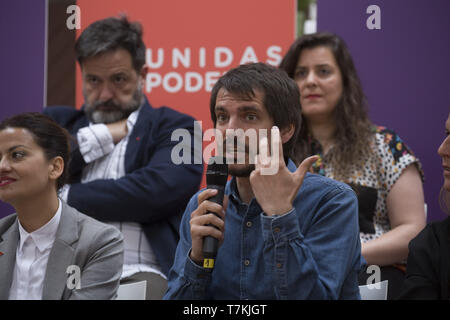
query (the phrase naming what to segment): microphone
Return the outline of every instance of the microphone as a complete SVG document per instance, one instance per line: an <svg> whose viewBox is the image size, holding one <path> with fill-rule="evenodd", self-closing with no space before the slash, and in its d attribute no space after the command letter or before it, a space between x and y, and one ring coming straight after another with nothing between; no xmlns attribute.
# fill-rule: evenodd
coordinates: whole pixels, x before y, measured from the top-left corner
<svg viewBox="0 0 450 320"><path fill-rule="evenodd" d="M215 189L218 191L216 195L208 199L208 200L218 204L222 206L224 197L225 186L228 178L228 167L226 163L226 159L223 157L219 157L211 157L208 164L206 175L207 189ZM204 255L203 267L210 271L214 268L214 264L215 258L217 254L218 248L218 239L211 236L206 236L203 240L203 257ZM218 215L214 213L216 216Z"/></svg>

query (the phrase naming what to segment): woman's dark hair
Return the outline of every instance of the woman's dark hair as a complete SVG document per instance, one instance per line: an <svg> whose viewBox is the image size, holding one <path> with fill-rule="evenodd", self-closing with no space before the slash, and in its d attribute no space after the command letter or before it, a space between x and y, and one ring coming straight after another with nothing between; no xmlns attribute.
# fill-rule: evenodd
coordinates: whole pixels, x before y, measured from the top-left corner
<svg viewBox="0 0 450 320"><path fill-rule="evenodd" d="M336 35L331 33L321 32L322 33L309 34L298 38L291 46L281 62L279 67L287 72L292 79L295 79L295 72L301 53L304 49L313 49L319 47L326 47L330 49L334 57L342 75L343 93L334 113L336 125L335 142L334 146L326 156L326 160L330 162L335 171L335 178L339 180L347 180L350 173L352 164L358 164L370 150L370 140L374 132L373 125L369 119L368 116L366 99L350 53L344 41ZM311 154L309 142L309 130L307 120L302 117L305 120L299 134L295 152L295 159L299 162Z"/></svg>
<svg viewBox="0 0 450 320"><path fill-rule="evenodd" d="M301 125L301 118L300 95L296 82L289 78L285 72L277 68L264 63L250 63L239 66L228 71L217 81L212 90L210 100L210 110L212 121L216 125L216 117L215 108L217 96L220 89L223 88L229 92L238 96L245 100L249 100L255 97L255 90L260 91L263 95L263 103L274 124L281 130L292 125L294 126L294 133L290 140L283 144L283 154L287 157L293 157L292 150Z"/></svg>
<svg viewBox="0 0 450 320"><path fill-rule="evenodd" d="M42 148L47 159L47 161L59 156L64 160L64 168L63 172L56 182L57 191L65 184L68 178L68 174L70 158L70 141L71 137L69 133L48 116L35 112L29 112L16 115L4 120L0 124L0 130L3 130L7 128L22 128L28 130L32 135L36 144Z"/></svg>
<svg viewBox="0 0 450 320"><path fill-rule="evenodd" d="M130 23L125 15L119 18L112 17L97 21L88 26L82 33L76 42L75 47L76 56L80 66L85 59L94 56L121 48L125 49L130 53L134 69L139 73L145 62L145 45L142 39L142 26L137 22Z"/></svg>

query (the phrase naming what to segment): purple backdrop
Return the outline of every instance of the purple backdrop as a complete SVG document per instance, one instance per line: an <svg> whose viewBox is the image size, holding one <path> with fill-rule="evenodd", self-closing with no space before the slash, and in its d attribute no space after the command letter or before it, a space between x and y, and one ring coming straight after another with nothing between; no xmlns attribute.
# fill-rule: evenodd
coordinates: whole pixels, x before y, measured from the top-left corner
<svg viewBox="0 0 450 320"><path fill-rule="evenodd" d="M450 43L449 39L450 21L450 1L446 0L425 1L421 0L318 0L318 31L329 31L340 35L346 42L352 54L370 106L370 117L374 123L386 126L396 131L411 148L422 162L425 175L425 200L428 206L428 221L439 220L445 217L438 206L438 194L443 181L441 159L437 154L437 150L444 137L445 130L444 125L450 109L450 82L448 81L450 72ZM380 6L381 16L381 30L369 30L366 26L366 20L372 14L367 14L366 9L371 5Z"/></svg>
<svg viewBox="0 0 450 320"><path fill-rule="evenodd" d="M1 103L0 114L0 120L17 113L29 111L41 111L43 107L44 81L45 41L45 0L2 0L0 4L0 41L1 45L0 56L0 69L2 73L0 80L0 99ZM15 211L11 207L0 201L0 218Z"/></svg>

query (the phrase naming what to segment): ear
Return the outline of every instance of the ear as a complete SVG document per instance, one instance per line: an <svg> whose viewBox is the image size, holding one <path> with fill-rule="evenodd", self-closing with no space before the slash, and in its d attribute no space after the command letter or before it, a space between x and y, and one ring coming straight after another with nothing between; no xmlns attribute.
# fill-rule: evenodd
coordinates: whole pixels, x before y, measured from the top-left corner
<svg viewBox="0 0 450 320"><path fill-rule="evenodd" d="M139 73L139 76L142 77L143 80L147 79L146 78L146 76L148 72L148 66L144 64L141 69Z"/></svg>
<svg viewBox="0 0 450 320"><path fill-rule="evenodd" d="M62 157L58 156L50 160L49 171L49 178L56 181L62 174L64 170L64 161Z"/></svg>
<svg viewBox="0 0 450 320"><path fill-rule="evenodd" d="M289 141L292 137L295 131L295 126L292 124L290 124L290 125L280 130L280 136L282 143L283 144L284 144Z"/></svg>

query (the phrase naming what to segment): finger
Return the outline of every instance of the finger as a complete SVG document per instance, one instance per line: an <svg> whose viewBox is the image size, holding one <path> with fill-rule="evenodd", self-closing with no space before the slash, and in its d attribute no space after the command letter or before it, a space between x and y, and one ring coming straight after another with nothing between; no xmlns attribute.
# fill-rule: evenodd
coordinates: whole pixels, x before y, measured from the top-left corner
<svg viewBox="0 0 450 320"><path fill-rule="evenodd" d="M198 205L199 205L204 201L212 197L217 194L218 190L214 189L207 189L203 191L198 195Z"/></svg>
<svg viewBox="0 0 450 320"><path fill-rule="evenodd" d="M205 225L193 225L191 228L191 237L194 239L201 239L207 236L211 236L219 240L220 242L223 238L223 233L222 231L211 226Z"/></svg>
<svg viewBox="0 0 450 320"><path fill-rule="evenodd" d="M208 215L195 218L191 221L191 227L190 225L191 232L191 236L193 241L203 241L203 237L207 236L211 236L221 241L223 240L224 236L225 229L225 225L223 221L212 214Z"/></svg>
<svg viewBox="0 0 450 320"><path fill-rule="evenodd" d="M191 213L191 218L197 216L201 216L210 213L216 214L218 216L222 219L224 219L225 213L222 206L219 204L208 200L204 200L198 207L198 208Z"/></svg>
<svg viewBox="0 0 450 320"><path fill-rule="evenodd" d="M313 163L309 170L311 173L315 173L315 169L321 166L321 157L320 155L316 155L317 157L316 161Z"/></svg>
<svg viewBox="0 0 450 320"><path fill-rule="evenodd" d="M224 220L218 217L214 214L213 213L209 213L204 215L192 217L190 221L191 227L194 226L211 226L216 228L220 230L223 230L224 226Z"/></svg>
<svg viewBox="0 0 450 320"><path fill-rule="evenodd" d="M269 154L268 139L266 135L259 140L259 160L261 165L264 166L268 166L270 163L271 158Z"/></svg>
<svg viewBox="0 0 450 320"><path fill-rule="evenodd" d="M304 177L309 170L313 163L318 160L319 157L316 155L304 159L297 169L295 173L300 182L301 184L302 182Z"/></svg>
<svg viewBox="0 0 450 320"><path fill-rule="evenodd" d="M271 136L272 158L271 156L273 163L274 161L277 166L275 167L278 167L283 164L284 164L283 145L281 139L280 131L278 127L277 126L273 126L271 130ZM275 152L279 152L276 155Z"/></svg>

